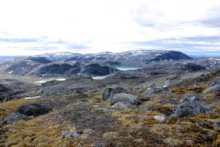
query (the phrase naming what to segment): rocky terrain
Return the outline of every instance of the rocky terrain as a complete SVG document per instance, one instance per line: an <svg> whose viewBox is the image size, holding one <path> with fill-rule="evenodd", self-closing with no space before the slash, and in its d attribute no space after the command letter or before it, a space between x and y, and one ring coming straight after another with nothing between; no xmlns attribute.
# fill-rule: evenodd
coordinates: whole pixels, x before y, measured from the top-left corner
<svg viewBox="0 0 220 147"><path fill-rule="evenodd" d="M146 62L139 70L120 71L115 68L119 65L125 66L126 58L133 58L132 51L119 60L108 59L108 64L102 64L91 59L91 62L85 60L81 61L77 58L73 59L72 54L67 53L63 53L61 58L60 54L53 55L47 54L43 56L24 58L2 64L1 69L0 98L0 146L76 146L83 147L133 146L138 147L153 146L157 147L166 146L180 146L184 147L189 146L212 146L216 147L220 146L220 62L219 58L204 58L192 59L182 53L177 56L175 52L160 51L161 55L156 55L148 58L144 58ZM109 77L102 79L96 79L92 76L102 76L107 75ZM143 63L136 59L138 62L129 67L137 67ZM143 51L136 52L138 57L142 56ZM41 84L35 82L39 80L45 80ZM103 57L112 53L102 53ZM63 78L65 80L57 80L56 77ZM103 63L107 61L103 58Z"/></svg>

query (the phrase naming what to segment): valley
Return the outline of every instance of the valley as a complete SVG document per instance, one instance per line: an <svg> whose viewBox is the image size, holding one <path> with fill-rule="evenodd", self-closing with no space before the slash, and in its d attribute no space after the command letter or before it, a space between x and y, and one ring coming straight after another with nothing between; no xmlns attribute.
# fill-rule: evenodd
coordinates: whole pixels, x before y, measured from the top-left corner
<svg viewBox="0 0 220 147"><path fill-rule="evenodd" d="M138 50L118 53L105 52L96 54L80 54L64 52L25 57L7 60L0 65L0 146L41 146L92 147L135 146L139 147L152 146L158 147L165 146L220 146L220 58L198 58L194 59L181 52L173 51L160 51Z"/></svg>

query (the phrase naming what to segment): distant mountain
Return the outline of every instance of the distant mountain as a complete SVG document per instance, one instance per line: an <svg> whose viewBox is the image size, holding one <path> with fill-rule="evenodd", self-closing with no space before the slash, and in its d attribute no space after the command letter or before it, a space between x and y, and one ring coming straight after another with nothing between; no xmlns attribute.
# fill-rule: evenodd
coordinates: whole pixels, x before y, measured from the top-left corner
<svg viewBox="0 0 220 147"><path fill-rule="evenodd" d="M142 64L147 64L154 61L158 61L177 60L188 60L192 59L192 58L181 52L175 51L171 51L151 50L138 50L134 51L130 51L118 53L106 52L99 53L93 54L84 54L74 53L64 52L45 54L40 55L37 57L44 57L50 60L55 61L63 61L67 62L72 61L77 61L85 63L96 63L104 65L114 66L133 67L140 67L144 65Z"/></svg>

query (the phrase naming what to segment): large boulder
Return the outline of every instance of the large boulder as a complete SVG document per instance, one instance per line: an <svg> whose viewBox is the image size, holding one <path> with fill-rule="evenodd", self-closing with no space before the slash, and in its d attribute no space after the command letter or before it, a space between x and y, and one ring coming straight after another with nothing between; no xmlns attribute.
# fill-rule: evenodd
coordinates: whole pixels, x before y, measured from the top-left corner
<svg viewBox="0 0 220 147"><path fill-rule="evenodd" d="M126 102L133 105L137 105L138 103L138 97L140 96L136 95L129 94L123 93L119 93L117 94L113 94L108 100L109 103L113 104L117 102Z"/></svg>
<svg viewBox="0 0 220 147"><path fill-rule="evenodd" d="M3 123L2 121L2 125L5 125L13 122L17 122L21 120L25 120L25 121L29 119L29 117L23 114L19 113L15 112L17 113L13 113L4 118Z"/></svg>
<svg viewBox="0 0 220 147"><path fill-rule="evenodd" d="M200 114L209 112L214 110L214 109L210 107L200 103L201 102L196 101L190 102L192 101L188 101L183 103L182 104L174 109L174 113L170 116L172 117L176 117L180 118L185 117L190 117L195 116Z"/></svg>
<svg viewBox="0 0 220 147"><path fill-rule="evenodd" d="M50 105L48 104L28 104L30 105L21 106L18 111L19 113L29 116L36 116L43 115L49 113L52 109Z"/></svg>
<svg viewBox="0 0 220 147"><path fill-rule="evenodd" d="M68 138L75 138L80 136L84 133L82 132L67 132L69 133L65 133L61 138L62 140Z"/></svg>
<svg viewBox="0 0 220 147"><path fill-rule="evenodd" d="M127 91L121 87L116 87L115 89L111 88L109 88L105 89L105 90L102 95L102 100L104 101L108 100L111 95L114 94L120 93L124 93Z"/></svg>
<svg viewBox="0 0 220 147"><path fill-rule="evenodd" d="M213 93L220 92L220 85L216 85L214 86L213 86L203 91L203 93L207 94L208 93Z"/></svg>

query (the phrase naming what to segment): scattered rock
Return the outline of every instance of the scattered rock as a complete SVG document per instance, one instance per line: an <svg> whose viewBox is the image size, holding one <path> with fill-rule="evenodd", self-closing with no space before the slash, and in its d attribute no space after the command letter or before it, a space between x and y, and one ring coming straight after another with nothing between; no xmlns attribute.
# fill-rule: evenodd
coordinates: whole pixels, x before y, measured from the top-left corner
<svg viewBox="0 0 220 147"><path fill-rule="evenodd" d="M218 78L216 79L211 82L211 86L220 85L220 78Z"/></svg>
<svg viewBox="0 0 220 147"><path fill-rule="evenodd" d="M113 113L115 111L113 109L105 108L98 108L95 110L100 111L104 113Z"/></svg>
<svg viewBox="0 0 220 147"><path fill-rule="evenodd" d="M157 115L153 117L155 118L154 119L160 122L166 122L168 120L163 116Z"/></svg>
<svg viewBox="0 0 220 147"><path fill-rule="evenodd" d="M165 88L149 88L145 91L141 94L143 95L149 95L161 93L171 93L171 90L167 87L163 87Z"/></svg>
<svg viewBox="0 0 220 147"><path fill-rule="evenodd" d="M188 101L192 102L197 101L201 100L200 99L199 95L198 95L195 93L188 93L184 95L180 102L182 103Z"/></svg>
<svg viewBox="0 0 220 147"><path fill-rule="evenodd" d="M217 120L214 126L214 129L216 129L220 128L220 120Z"/></svg>
<svg viewBox="0 0 220 147"><path fill-rule="evenodd" d="M181 105L174 109L174 113L170 116L172 117L176 117L180 118L185 117L190 117L195 116L202 113L206 113L214 110L213 109L213 108L210 107L200 103L201 102L196 101L192 102L188 101L189 102L185 102L181 104Z"/></svg>
<svg viewBox="0 0 220 147"><path fill-rule="evenodd" d="M105 89L105 90L102 95L102 100L104 101L108 100L111 95L114 94L120 93L124 93L127 91L121 87L116 87L115 89L111 88L109 88Z"/></svg>
<svg viewBox="0 0 220 147"><path fill-rule="evenodd" d="M49 113L52 109L50 105L48 104L31 104L29 105L21 106L18 111L19 113L29 116L36 116L43 115Z"/></svg>
<svg viewBox="0 0 220 147"><path fill-rule="evenodd" d="M214 86L213 86L203 91L203 93L207 94L208 93L213 93L220 92L220 85L216 85Z"/></svg>
<svg viewBox="0 0 220 147"><path fill-rule="evenodd" d="M84 133L82 132L67 132L69 133L65 133L61 138L62 140L68 138L73 138L78 137Z"/></svg>
<svg viewBox="0 0 220 147"><path fill-rule="evenodd" d="M128 109L132 109L135 107L130 104L125 102L118 102L116 103L111 107L113 108L122 109L126 108Z"/></svg>
<svg viewBox="0 0 220 147"><path fill-rule="evenodd" d="M77 101L77 102L82 103L87 103L89 101L85 99L80 99L78 100Z"/></svg>
<svg viewBox="0 0 220 147"><path fill-rule="evenodd" d="M113 104L117 102L125 102L129 103L133 105L137 105L138 103L138 97L140 96L130 94L122 93L117 93L119 94L115 94L111 95L111 96L108 100L109 103Z"/></svg>
<svg viewBox="0 0 220 147"><path fill-rule="evenodd" d="M29 119L29 117L23 114L19 113L15 112L17 113L13 113L9 115L6 117L4 118L6 119L4 119L2 124L5 125L9 123L21 121L19 120L25 120L25 121Z"/></svg>
<svg viewBox="0 0 220 147"><path fill-rule="evenodd" d="M153 106L149 104L145 104L147 105L143 105L139 106L139 109L145 111L152 111L153 110Z"/></svg>

